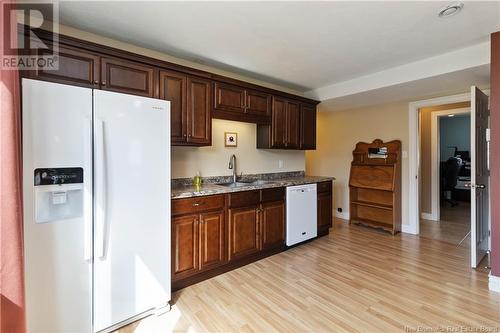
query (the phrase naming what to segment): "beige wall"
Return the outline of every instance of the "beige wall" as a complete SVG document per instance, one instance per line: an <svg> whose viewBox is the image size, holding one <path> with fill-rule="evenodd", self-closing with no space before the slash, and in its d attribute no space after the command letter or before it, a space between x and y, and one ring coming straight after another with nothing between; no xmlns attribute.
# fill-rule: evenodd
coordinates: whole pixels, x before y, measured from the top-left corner
<svg viewBox="0 0 500 333"><path fill-rule="evenodd" d="M347 219L349 208L349 198L348 183L352 153L356 143L360 141L370 142L377 138L387 141L398 139L402 141L403 158L402 163L402 208L403 224L408 224L408 161L407 156L409 136L408 123L408 102L402 102L342 111L334 111L324 103L319 104L317 151L306 151L306 174L330 176L336 177L334 188L334 205L336 213L338 207L343 208L343 217Z"/></svg>
<svg viewBox="0 0 500 333"><path fill-rule="evenodd" d="M200 170L202 176L231 175L233 171L228 169L229 158L234 153L237 158L237 169L238 175L242 172L246 174L292 171L301 171L305 169L305 156L303 151L268 150L260 149L256 149L256 125L247 123L214 119L212 120L212 146L208 147L172 147L172 178L177 178L192 177ZM234 132L238 133L238 147L234 148L224 147L224 132ZM279 160L283 160L283 169L278 167Z"/></svg>
<svg viewBox="0 0 500 333"><path fill-rule="evenodd" d="M432 161L431 157L432 149L431 145L432 141L431 124L431 116L433 112L454 109L470 107L470 102L462 102L460 103L455 103L423 108L420 109L420 152L421 156L420 169L421 188L420 193L420 208L421 212L431 214L432 212L432 200L431 196L432 188Z"/></svg>
<svg viewBox="0 0 500 333"><path fill-rule="evenodd" d="M203 176L230 175L232 171L228 170L228 162L231 154L236 154L238 161L238 173L242 172L246 174L288 171L301 171L305 169L305 155L303 151L277 151L256 149L256 124L226 121L214 119L212 126L212 146L199 148L191 147L172 147L172 178L193 177L199 170ZM299 95L303 95L302 93L283 87L208 66L174 57L167 54L140 47L66 26L60 26L60 33L69 36L147 56L154 58L203 70L267 87ZM223 137L225 131L237 132L239 137L239 148L224 148ZM283 160L283 168L278 168L278 160Z"/></svg>

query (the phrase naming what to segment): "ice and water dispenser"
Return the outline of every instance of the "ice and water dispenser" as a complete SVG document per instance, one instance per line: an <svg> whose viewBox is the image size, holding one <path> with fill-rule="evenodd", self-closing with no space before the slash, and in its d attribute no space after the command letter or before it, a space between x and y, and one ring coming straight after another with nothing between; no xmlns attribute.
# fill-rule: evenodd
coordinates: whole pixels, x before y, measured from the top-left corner
<svg viewBox="0 0 500 333"><path fill-rule="evenodd" d="M84 206L83 168L40 168L34 170L35 219L36 223L42 223L79 217L83 216Z"/></svg>

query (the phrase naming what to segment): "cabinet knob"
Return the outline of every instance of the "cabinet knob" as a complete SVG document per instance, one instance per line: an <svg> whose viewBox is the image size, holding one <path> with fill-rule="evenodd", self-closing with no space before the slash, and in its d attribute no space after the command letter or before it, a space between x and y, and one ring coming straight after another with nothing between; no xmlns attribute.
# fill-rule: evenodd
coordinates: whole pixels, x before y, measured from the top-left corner
<svg viewBox="0 0 500 333"><path fill-rule="evenodd" d="M185 137L187 137L187 134L182 135Z"/></svg>
<svg viewBox="0 0 500 333"><path fill-rule="evenodd" d="M102 81L101 84L103 86L107 85L106 84L106 81Z"/></svg>
<svg viewBox="0 0 500 333"><path fill-rule="evenodd" d="M98 80L94 80L93 82L96 86L97 84L98 86L99 82Z"/></svg>

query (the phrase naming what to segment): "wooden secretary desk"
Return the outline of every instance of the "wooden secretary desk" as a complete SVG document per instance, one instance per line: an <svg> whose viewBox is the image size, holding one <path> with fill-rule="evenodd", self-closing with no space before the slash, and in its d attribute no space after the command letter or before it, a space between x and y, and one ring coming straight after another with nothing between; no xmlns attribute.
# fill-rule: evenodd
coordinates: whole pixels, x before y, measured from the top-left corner
<svg viewBox="0 0 500 333"><path fill-rule="evenodd" d="M372 143L358 142L353 153L349 182L350 196L350 223L361 224L389 231L394 235L401 230L401 142L397 140L386 142L376 138Z"/></svg>

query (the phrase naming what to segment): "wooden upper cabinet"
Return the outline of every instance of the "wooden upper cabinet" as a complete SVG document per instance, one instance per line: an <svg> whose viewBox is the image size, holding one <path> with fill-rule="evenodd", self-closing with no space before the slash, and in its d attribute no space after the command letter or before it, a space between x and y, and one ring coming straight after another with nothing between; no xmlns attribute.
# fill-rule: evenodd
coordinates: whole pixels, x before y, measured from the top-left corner
<svg viewBox="0 0 500 333"><path fill-rule="evenodd" d="M286 100L274 97L273 100L272 110L271 135L271 148L284 148L286 140Z"/></svg>
<svg viewBox="0 0 500 333"><path fill-rule="evenodd" d="M199 270L198 245L198 231L199 215L189 215L187 216L177 217L172 219L172 276L173 280L179 279L194 274Z"/></svg>
<svg viewBox="0 0 500 333"><path fill-rule="evenodd" d="M258 206L250 206L252 207L236 208L229 209L229 261L250 255L259 251L259 239Z"/></svg>
<svg viewBox="0 0 500 333"><path fill-rule="evenodd" d="M299 148L300 144L300 107L299 103L291 101L287 101L286 106L286 134L285 147L288 149L295 149Z"/></svg>
<svg viewBox="0 0 500 333"><path fill-rule="evenodd" d="M271 97L269 94L252 90L246 90L246 102L245 104L246 108L246 112L250 114L259 116L268 117L271 112Z"/></svg>
<svg viewBox="0 0 500 333"><path fill-rule="evenodd" d="M283 201L279 201L281 202L267 203L262 204L261 215L261 231L262 249L269 249L279 247L284 245L285 235L285 205Z"/></svg>
<svg viewBox="0 0 500 333"><path fill-rule="evenodd" d="M218 82L213 83L214 93L213 117L215 118L254 123L260 124L264 123L268 124L270 122L271 100L271 96L267 93L249 89L235 85Z"/></svg>
<svg viewBox="0 0 500 333"><path fill-rule="evenodd" d="M187 141L189 144L202 145L211 145L211 122L210 99L210 81L204 79L193 77L188 77L187 84L188 95L187 110Z"/></svg>
<svg viewBox="0 0 500 333"><path fill-rule="evenodd" d="M241 113L245 113L245 89L237 86L224 84L220 83L214 83L215 96L214 101L216 110L228 111Z"/></svg>
<svg viewBox="0 0 500 333"><path fill-rule="evenodd" d="M181 143L187 142L187 76L177 72L160 70L159 89L159 98L170 101L171 141L173 145Z"/></svg>
<svg viewBox="0 0 500 333"><path fill-rule="evenodd" d="M272 97L271 125L263 124L257 125L257 148L272 149L315 149L315 141L316 125L315 112L308 113L306 118L301 117L301 106L299 102L275 96ZM302 141L301 133L304 133L304 144L301 143ZM306 129L307 125L312 127ZM313 115L314 119L311 119Z"/></svg>
<svg viewBox="0 0 500 333"><path fill-rule="evenodd" d="M36 71L29 71L28 75L35 78L60 83L94 88L99 87L100 81L100 66L99 68L100 59L99 55L89 52L61 45L59 48L58 59L58 69L52 70L37 69ZM47 50L45 49L37 49L38 56L43 56Z"/></svg>
<svg viewBox="0 0 500 333"><path fill-rule="evenodd" d="M301 104L300 113L300 149L316 149L316 107L312 105L305 104Z"/></svg>
<svg viewBox="0 0 500 333"><path fill-rule="evenodd" d="M224 212L223 210L218 212L201 214L200 219L200 270L212 268L225 262L225 254L226 250L225 243Z"/></svg>
<svg viewBox="0 0 500 333"><path fill-rule="evenodd" d="M157 71L154 67L138 63L115 58L105 58L101 58L101 88L107 90L136 95L151 97L157 97L155 93L155 84Z"/></svg>

